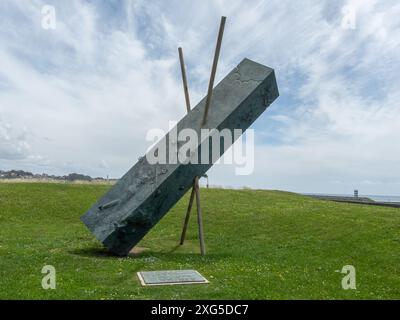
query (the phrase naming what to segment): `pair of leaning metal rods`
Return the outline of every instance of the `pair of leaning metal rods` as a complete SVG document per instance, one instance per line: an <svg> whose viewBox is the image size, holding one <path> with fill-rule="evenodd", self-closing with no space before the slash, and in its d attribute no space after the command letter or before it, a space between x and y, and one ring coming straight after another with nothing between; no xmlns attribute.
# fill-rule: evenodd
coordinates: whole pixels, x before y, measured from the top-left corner
<svg viewBox="0 0 400 320"><path fill-rule="evenodd" d="M197 175L194 179L188 207L186 214L183 228L180 241L181 246L184 242L194 198L195 195L196 197L197 217L199 229L199 234L201 255L205 255L206 252L205 247L203 229L202 214L200 204L199 182L199 178ZM213 62L212 66L204 112L202 122L203 127L207 122L208 114L211 101L218 60L219 58L222 40L226 19L223 15L221 19ZM188 86L183 55L183 51L180 46L178 49L181 69L184 92L187 112L189 113L191 109Z"/></svg>

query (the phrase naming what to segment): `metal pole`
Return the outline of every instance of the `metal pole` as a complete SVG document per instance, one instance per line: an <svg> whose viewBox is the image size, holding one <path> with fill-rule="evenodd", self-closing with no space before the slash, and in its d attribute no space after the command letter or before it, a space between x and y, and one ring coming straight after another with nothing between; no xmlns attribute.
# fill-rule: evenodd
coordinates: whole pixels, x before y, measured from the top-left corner
<svg viewBox="0 0 400 320"><path fill-rule="evenodd" d="M205 253L205 249L203 231L202 218L200 204L199 186L198 177L195 177L193 184L188 207L186 214L183 228L180 241L180 245L183 245L185 238L190 216L193 203L195 194L196 196L196 202L198 218L199 232L200 244L201 254L204 255ZM189 113L191 109L190 102L187 80L184 61L183 55L183 51L181 47L178 48L181 69L183 85L184 89L185 99L187 111Z"/></svg>
<svg viewBox="0 0 400 320"><path fill-rule="evenodd" d="M212 96L212 92L214 84L215 77L220 51L222 40L226 18L225 16L222 16L221 19L219 31L217 41L214 57L211 73L208 89L207 97L205 107L202 123L202 126L206 125L210 105Z"/></svg>
<svg viewBox="0 0 400 320"><path fill-rule="evenodd" d="M198 181L199 179L196 175L195 180L195 192L196 198L197 214L199 230L199 235L200 245L201 255L205 255L206 252L205 247L203 230L202 215L200 204L200 198L199 185Z"/></svg>
<svg viewBox="0 0 400 320"><path fill-rule="evenodd" d="M180 62L182 77L184 91L186 106L188 114L189 113L191 109L190 102L188 87L184 61L182 48L180 46L178 49Z"/></svg>
<svg viewBox="0 0 400 320"><path fill-rule="evenodd" d="M183 245L184 243L185 238L189 220L192 207L195 193L195 186L193 185L190 197L189 203L186 214L183 228L180 241L180 245Z"/></svg>

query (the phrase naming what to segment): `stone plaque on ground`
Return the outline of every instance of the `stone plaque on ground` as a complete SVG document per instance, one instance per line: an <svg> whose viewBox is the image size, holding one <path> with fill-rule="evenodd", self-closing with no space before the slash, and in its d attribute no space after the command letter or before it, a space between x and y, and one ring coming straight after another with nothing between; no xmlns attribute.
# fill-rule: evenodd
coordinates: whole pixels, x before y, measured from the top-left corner
<svg viewBox="0 0 400 320"><path fill-rule="evenodd" d="M168 270L166 271L146 271L138 272L137 274L142 286L172 285L179 284L203 284L208 283L208 280L201 275L198 271L194 270Z"/></svg>

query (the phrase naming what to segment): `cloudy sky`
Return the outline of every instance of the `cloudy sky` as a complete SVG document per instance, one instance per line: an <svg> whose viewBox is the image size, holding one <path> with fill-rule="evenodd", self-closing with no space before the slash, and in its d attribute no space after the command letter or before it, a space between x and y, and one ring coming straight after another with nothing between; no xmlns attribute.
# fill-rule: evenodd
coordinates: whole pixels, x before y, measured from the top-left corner
<svg viewBox="0 0 400 320"><path fill-rule="evenodd" d="M244 186L305 192L350 193L357 187L362 194L379 194L400 195L400 2L396 0L325 1L317 0L291 1L287 0L249 1L216 0L210 1L128 1L80 1L0 0L0 170L23 169L38 173L63 174L77 172L98 176L121 177L150 146L144 137L150 128L168 128L168 121L181 119L185 112L177 50L178 45L183 47L187 66L192 105L205 96L220 18L224 14L227 20L217 77L217 82L245 57L275 68L281 96L254 124L256 161L254 175L237 176L233 166L218 165L209 170L210 184L239 187ZM43 28L43 5L53 5L56 11L56 29Z"/></svg>

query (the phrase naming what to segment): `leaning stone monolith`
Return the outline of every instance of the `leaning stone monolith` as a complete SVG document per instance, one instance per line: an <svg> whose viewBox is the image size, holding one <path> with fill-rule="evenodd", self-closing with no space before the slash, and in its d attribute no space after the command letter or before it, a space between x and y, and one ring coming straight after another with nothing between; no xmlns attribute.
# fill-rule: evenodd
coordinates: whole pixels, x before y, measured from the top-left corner
<svg viewBox="0 0 400 320"><path fill-rule="evenodd" d="M102 198L97 201L81 219L92 233L112 252L118 255L126 255L191 187L195 176L202 176L212 166L213 162L205 163L200 161L202 157L200 153L207 149L212 155L215 145L207 139L199 139L187 155L188 163L180 161L171 163L169 156L167 163L154 163L150 160L162 150L167 154L174 154L185 142L176 139L177 134L186 129L192 129L201 137L200 129L216 129L220 132L224 129L231 131L233 136L234 129L246 130L265 110L279 96L274 70L270 68L247 59L245 59L235 68L214 88L207 122L205 126L201 126L205 105L205 98L194 108L162 139L123 176ZM222 146L219 156L228 148ZM195 157L201 163L195 164Z"/></svg>

